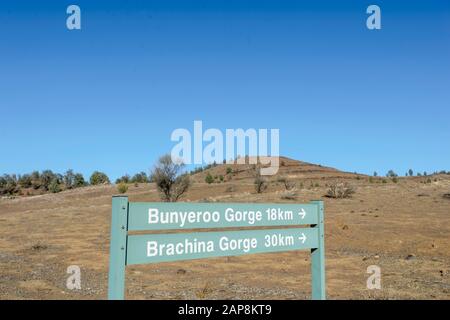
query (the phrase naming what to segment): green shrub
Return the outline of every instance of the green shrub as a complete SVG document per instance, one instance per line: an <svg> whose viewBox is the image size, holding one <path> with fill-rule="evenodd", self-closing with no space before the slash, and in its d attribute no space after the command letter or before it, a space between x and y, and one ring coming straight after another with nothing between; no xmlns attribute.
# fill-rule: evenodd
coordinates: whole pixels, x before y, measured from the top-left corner
<svg viewBox="0 0 450 320"><path fill-rule="evenodd" d="M15 175L10 175L6 174L1 177L0 178L0 194L4 194L11 195L17 192L18 191L17 184L17 180Z"/></svg>
<svg viewBox="0 0 450 320"><path fill-rule="evenodd" d="M40 173L37 171L35 171L31 173L31 175L32 187L37 190L37 189L41 188L41 184Z"/></svg>
<svg viewBox="0 0 450 320"><path fill-rule="evenodd" d="M130 177L127 173L126 175L124 175L121 177L117 179L116 179L115 183L117 184L124 183L129 183L130 181Z"/></svg>
<svg viewBox="0 0 450 320"><path fill-rule="evenodd" d="M67 190L68 189L72 189L74 186L75 174L74 174L72 169L68 169L70 170L67 170L63 177L63 182Z"/></svg>
<svg viewBox="0 0 450 320"><path fill-rule="evenodd" d="M73 187L75 188L82 187L86 185L86 182L82 174L80 173L78 173L74 175Z"/></svg>
<svg viewBox="0 0 450 320"><path fill-rule="evenodd" d="M31 175L27 174L23 174L25 175L20 176L18 180L18 184L19 184L21 188L28 188L32 187L32 182Z"/></svg>
<svg viewBox="0 0 450 320"><path fill-rule="evenodd" d="M52 193L57 193L61 191L61 189L60 185L58 181L58 179L54 178L50 183L48 187L48 191L50 191Z"/></svg>
<svg viewBox="0 0 450 320"><path fill-rule="evenodd" d="M209 184L213 183L214 181L214 179L212 175L208 172L205 178L205 182Z"/></svg>
<svg viewBox="0 0 450 320"><path fill-rule="evenodd" d="M122 182L121 182L117 185L117 189L119 193L123 194L127 192L128 190L128 185L126 183Z"/></svg>
<svg viewBox="0 0 450 320"><path fill-rule="evenodd" d="M49 190L49 187L51 183L56 177L56 175L50 170L44 170L40 175L40 180L41 188L44 188L45 190Z"/></svg>
<svg viewBox="0 0 450 320"><path fill-rule="evenodd" d="M90 179L90 183L91 185L110 184L110 181L107 175L104 173L97 171L96 171L91 175Z"/></svg>
<svg viewBox="0 0 450 320"><path fill-rule="evenodd" d="M232 168L231 167L227 167L226 170L226 174L231 174L232 172Z"/></svg>
<svg viewBox="0 0 450 320"><path fill-rule="evenodd" d="M131 178L131 182L134 183L145 183L149 182L149 180L146 173L145 172L141 172L136 174Z"/></svg>

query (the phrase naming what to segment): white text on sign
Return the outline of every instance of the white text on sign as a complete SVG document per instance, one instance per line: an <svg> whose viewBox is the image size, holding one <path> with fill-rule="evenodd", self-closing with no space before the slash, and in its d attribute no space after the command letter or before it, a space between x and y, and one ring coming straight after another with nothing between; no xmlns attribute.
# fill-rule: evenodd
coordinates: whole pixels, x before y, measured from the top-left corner
<svg viewBox="0 0 450 320"><path fill-rule="evenodd" d="M150 208L148 211L148 224L175 224L183 228L187 223L191 224L198 223L208 223L212 222L216 223L220 221L222 216L219 211L166 211L168 212L161 211L156 208ZM268 221L293 221L297 216L304 220L306 213L302 208L298 213L291 210L282 210L279 208L269 208L264 211L254 210L245 210L247 211L235 210L232 208L226 208L223 215L225 222L246 222L250 225L256 224L254 223L262 220L264 215L266 215Z"/></svg>

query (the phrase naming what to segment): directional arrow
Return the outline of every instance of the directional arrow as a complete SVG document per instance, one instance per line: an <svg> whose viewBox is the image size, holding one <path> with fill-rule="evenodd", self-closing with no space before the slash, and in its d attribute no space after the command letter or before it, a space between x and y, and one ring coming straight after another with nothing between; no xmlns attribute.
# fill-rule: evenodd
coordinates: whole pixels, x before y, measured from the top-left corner
<svg viewBox="0 0 450 320"><path fill-rule="evenodd" d="M302 241L302 244L304 244L307 238L305 234L303 233L302 232L302 236L298 238L298 239Z"/></svg>
<svg viewBox="0 0 450 320"><path fill-rule="evenodd" d="M301 218L301 219L305 219L304 218L306 214L305 210L302 208L300 212L298 212L298 213Z"/></svg>

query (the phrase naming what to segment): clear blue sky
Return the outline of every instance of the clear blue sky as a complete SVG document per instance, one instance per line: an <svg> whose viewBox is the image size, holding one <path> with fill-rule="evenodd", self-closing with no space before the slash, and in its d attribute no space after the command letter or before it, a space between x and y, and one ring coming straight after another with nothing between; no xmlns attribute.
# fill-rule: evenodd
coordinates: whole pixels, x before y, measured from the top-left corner
<svg viewBox="0 0 450 320"><path fill-rule="evenodd" d="M49 168L60 173L71 168L88 176L95 170L102 170L113 178L143 170L148 171L159 156L174 147L169 135L176 128L192 128L194 120L202 120L206 128L280 128L280 153L293 158L352 171L385 174L390 168L402 174L410 168L419 171L450 170L450 1L236 1L23 1L1 0L0 5L0 130L1 152L0 173L22 173ZM377 3L382 9L382 30L372 32L366 28L366 7ZM69 4L78 4L82 11L82 31L66 30L66 9Z"/></svg>

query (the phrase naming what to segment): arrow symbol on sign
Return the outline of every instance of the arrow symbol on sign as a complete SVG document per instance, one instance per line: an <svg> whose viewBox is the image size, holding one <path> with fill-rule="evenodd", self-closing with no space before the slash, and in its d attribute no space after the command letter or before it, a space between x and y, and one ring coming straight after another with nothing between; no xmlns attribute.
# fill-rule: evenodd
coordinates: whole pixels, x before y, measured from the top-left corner
<svg viewBox="0 0 450 320"><path fill-rule="evenodd" d="M305 234L303 233L302 232L302 236L298 238L298 239L302 241L302 244L304 244L307 238Z"/></svg>
<svg viewBox="0 0 450 320"><path fill-rule="evenodd" d="M305 219L304 218L306 214L305 210L302 208L300 212L298 212L298 213L301 218L301 219Z"/></svg>

